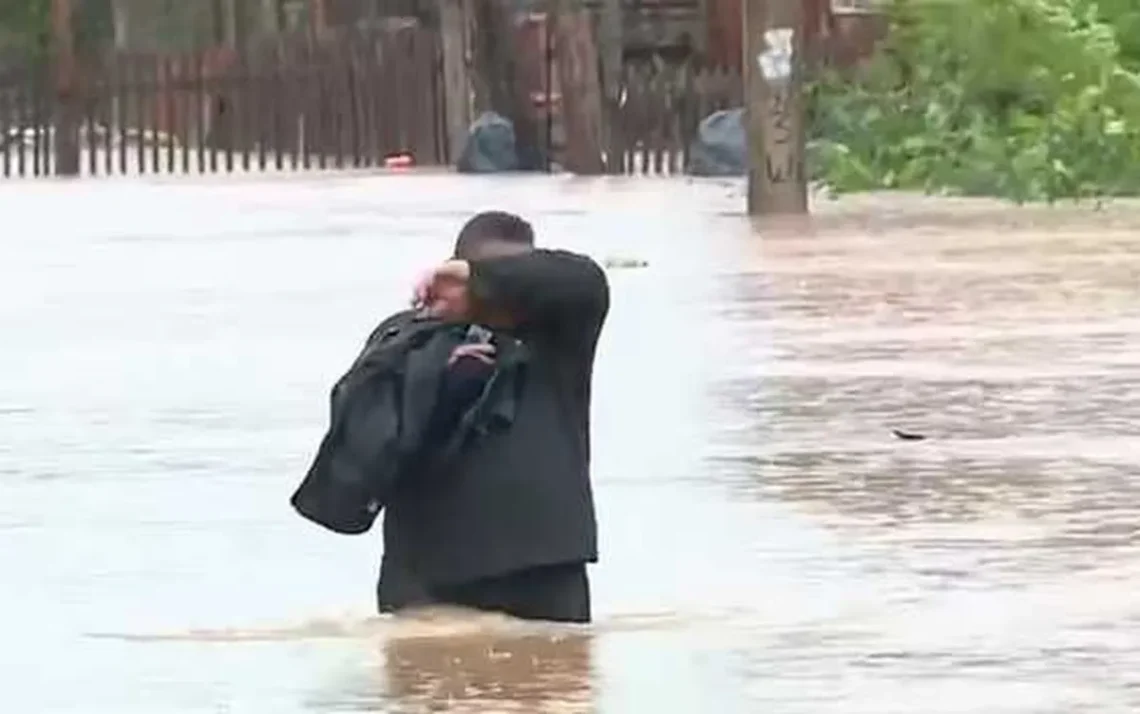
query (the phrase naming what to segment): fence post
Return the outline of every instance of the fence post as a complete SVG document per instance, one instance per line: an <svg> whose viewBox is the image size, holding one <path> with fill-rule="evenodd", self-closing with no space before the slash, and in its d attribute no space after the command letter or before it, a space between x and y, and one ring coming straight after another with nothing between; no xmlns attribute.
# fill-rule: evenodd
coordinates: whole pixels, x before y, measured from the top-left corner
<svg viewBox="0 0 1140 714"><path fill-rule="evenodd" d="M563 1L556 0L553 4L554 9L555 45L557 56L558 73L562 98L561 109L566 138L564 163L567 169L577 174L594 175L605 173L602 148L603 134L603 108L601 90L599 85L598 50L589 11L566 8Z"/></svg>
<svg viewBox="0 0 1140 714"><path fill-rule="evenodd" d="M464 144L471 120L470 111L470 86L466 58L467 17L463 0L438 0L441 39L444 99L447 132L446 155L448 162L456 162Z"/></svg>
<svg viewBox="0 0 1140 714"><path fill-rule="evenodd" d="M750 215L773 214L803 214L808 212L807 178L805 168L804 57L803 9L801 0L745 0L744 31L744 81L749 152L748 211Z"/></svg>
<svg viewBox="0 0 1140 714"><path fill-rule="evenodd" d="M75 41L72 24L71 0L52 0L51 8L52 46L52 60L54 92L54 137L55 171L58 175L73 176L80 174L78 88L77 68L75 58Z"/></svg>

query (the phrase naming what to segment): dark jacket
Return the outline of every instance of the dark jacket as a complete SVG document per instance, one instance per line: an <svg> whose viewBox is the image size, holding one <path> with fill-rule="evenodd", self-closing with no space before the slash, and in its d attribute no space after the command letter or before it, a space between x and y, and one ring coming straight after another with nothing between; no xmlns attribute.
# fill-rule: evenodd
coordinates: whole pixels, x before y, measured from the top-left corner
<svg viewBox="0 0 1140 714"><path fill-rule="evenodd" d="M422 477L422 471L439 468L457 453L469 436L493 423L509 423L514 414L513 394L508 390L484 391L466 404L441 437L431 432L438 428L436 407L444 385L448 359L455 347L464 342L464 328L420 318L410 311L392 316L374 330L361 354L332 390L330 424L310 468L290 502L301 515L337 533L358 534L368 531L402 479ZM518 358L500 363L490 379L513 385L513 371L522 360Z"/></svg>
<svg viewBox="0 0 1140 714"><path fill-rule="evenodd" d="M395 608L416 600L416 592L434 586L461 583L544 565L597 561L597 532L589 469L590 455L589 418L592 370L596 346L609 306L609 288L604 272L590 258L562 251L537 250L526 254L471 262L470 290L476 305L490 313L507 313L518 325L508 334L526 348L527 359L521 380L515 381L517 402L511 427L491 425L480 429L463 444L453 460L426 479L404 479L390 495L384 523L385 548L379 591L381 604Z"/></svg>

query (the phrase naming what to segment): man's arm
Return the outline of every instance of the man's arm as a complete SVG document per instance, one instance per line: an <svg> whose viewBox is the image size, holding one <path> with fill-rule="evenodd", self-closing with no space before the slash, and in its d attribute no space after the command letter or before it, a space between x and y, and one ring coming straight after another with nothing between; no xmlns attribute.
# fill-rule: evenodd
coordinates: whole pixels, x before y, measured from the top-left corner
<svg viewBox="0 0 1140 714"><path fill-rule="evenodd" d="M609 286L604 270L588 257L566 251L537 249L523 253L471 261L469 265L468 292L472 313L477 321L484 320L493 324L498 316L504 315L519 327L538 331L564 333L577 327L593 328L602 322L609 308Z"/></svg>

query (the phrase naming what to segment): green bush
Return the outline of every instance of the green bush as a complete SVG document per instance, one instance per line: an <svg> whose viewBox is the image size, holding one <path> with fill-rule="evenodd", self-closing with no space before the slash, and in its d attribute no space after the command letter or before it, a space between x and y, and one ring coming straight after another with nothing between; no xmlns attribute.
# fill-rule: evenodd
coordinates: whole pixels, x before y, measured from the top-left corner
<svg viewBox="0 0 1140 714"><path fill-rule="evenodd" d="M1140 7L1133 10L1134 0L1096 3L1084 0L896 0L888 5L891 32L874 59L855 76L823 76L812 88L813 136L811 154L817 177L836 192L890 188L963 195L994 195L1020 202L1140 194L1140 76L1132 68L1140 66ZM1125 32L1135 46L1126 50L1117 41Z"/></svg>

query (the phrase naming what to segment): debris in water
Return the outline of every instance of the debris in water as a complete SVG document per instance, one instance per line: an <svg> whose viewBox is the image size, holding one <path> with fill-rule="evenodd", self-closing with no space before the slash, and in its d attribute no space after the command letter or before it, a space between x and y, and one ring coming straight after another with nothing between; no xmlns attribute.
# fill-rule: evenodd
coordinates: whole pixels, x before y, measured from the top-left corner
<svg viewBox="0 0 1140 714"><path fill-rule="evenodd" d="M416 162L414 156L409 152L403 151L387 155L384 159L384 167L390 169L406 169L413 168Z"/></svg>
<svg viewBox="0 0 1140 714"><path fill-rule="evenodd" d="M901 440L908 441L919 441L924 440L928 437L924 435L911 432L905 432L897 429L893 429L892 432L895 437Z"/></svg>
<svg viewBox="0 0 1140 714"><path fill-rule="evenodd" d="M635 258L629 258L611 257L604 260L604 267L612 269L631 268L643 268L648 266L648 261Z"/></svg>

